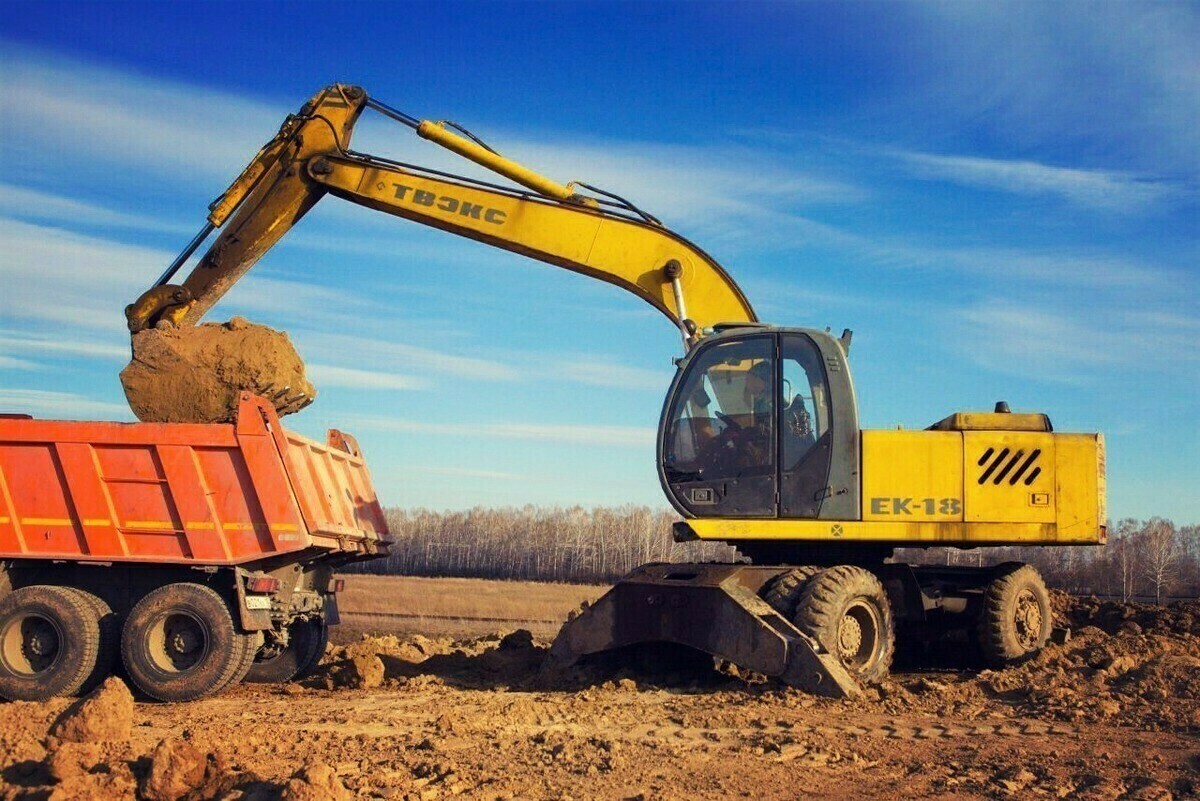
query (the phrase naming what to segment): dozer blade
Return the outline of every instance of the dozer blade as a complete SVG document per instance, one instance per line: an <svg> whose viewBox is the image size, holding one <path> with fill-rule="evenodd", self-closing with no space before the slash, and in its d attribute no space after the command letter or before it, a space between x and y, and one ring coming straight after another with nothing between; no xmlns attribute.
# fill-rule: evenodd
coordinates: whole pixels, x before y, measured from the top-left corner
<svg viewBox="0 0 1200 801"><path fill-rule="evenodd" d="M758 590L783 569L729 564L651 564L635 569L596 602L564 625L552 646L550 656L569 666L589 656L638 644L664 642L687 646L818 695L834 698L856 697L861 694L861 687L834 656L827 653L759 597Z"/></svg>

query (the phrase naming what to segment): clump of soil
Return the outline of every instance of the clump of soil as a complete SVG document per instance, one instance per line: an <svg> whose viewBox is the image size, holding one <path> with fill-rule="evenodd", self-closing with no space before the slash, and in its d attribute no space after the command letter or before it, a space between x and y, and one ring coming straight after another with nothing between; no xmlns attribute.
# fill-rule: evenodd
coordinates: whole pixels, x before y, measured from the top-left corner
<svg viewBox="0 0 1200 801"><path fill-rule="evenodd" d="M64 742L94 744L128 742L133 723L134 701L128 688L121 679L114 676L109 678L94 691L70 706L56 721L50 731L50 736Z"/></svg>
<svg viewBox="0 0 1200 801"><path fill-rule="evenodd" d="M285 801L348 801L354 797L338 777L332 767L322 762L314 762L307 765L296 773L283 788L282 797Z"/></svg>
<svg viewBox="0 0 1200 801"><path fill-rule="evenodd" d="M362 651L352 654L346 659L331 667L329 673L335 686L356 689L368 689L382 686L385 674L384 664L377 654L367 651Z"/></svg>
<svg viewBox="0 0 1200 801"><path fill-rule="evenodd" d="M144 422L220 423L234 420L241 392L249 391L270 399L281 415L300 410L315 398L316 390L306 377L304 364L286 333L236 317L225 323L178 327L166 325L136 333L132 339L133 359L119 374L126 397L135 415Z"/></svg>
<svg viewBox="0 0 1200 801"><path fill-rule="evenodd" d="M187 740L162 740L150 755L150 766L141 783L139 796L146 801L180 801L223 797L237 786L257 781L257 777L233 771L221 751L205 752Z"/></svg>

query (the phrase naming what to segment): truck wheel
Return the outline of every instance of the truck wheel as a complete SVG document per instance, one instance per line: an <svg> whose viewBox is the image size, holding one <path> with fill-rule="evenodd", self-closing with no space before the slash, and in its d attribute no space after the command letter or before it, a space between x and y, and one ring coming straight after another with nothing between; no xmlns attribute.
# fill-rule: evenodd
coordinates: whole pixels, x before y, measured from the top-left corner
<svg viewBox="0 0 1200 801"><path fill-rule="evenodd" d="M300 667L293 680L298 680L306 678L315 672L326 652L329 639L329 625L322 620L313 624L317 631L317 641L310 660Z"/></svg>
<svg viewBox="0 0 1200 801"><path fill-rule="evenodd" d="M256 633L240 635L242 642L240 649L241 654L236 669L225 686L234 686L243 682L252 666L262 643L261 634Z"/></svg>
<svg viewBox="0 0 1200 801"><path fill-rule="evenodd" d="M174 583L152 590L134 606L124 624L121 639L121 653L124 666L134 684L148 696L163 701L189 701L217 691L229 684L245 657L247 637L235 629L228 606L218 593L205 586L189 583Z"/></svg>
<svg viewBox="0 0 1200 801"><path fill-rule="evenodd" d="M112 673L119 647L120 628L118 619L107 602L90 592L77 588L69 588L79 596L95 615L99 629L99 642L95 668L80 688L79 694L86 693L97 686Z"/></svg>
<svg viewBox="0 0 1200 801"><path fill-rule="evenodd" d="M767 584L761 592L762 599L783 616L790 620L795 616L797 604L810 579L823 569L817 566L805 566L789 570L778 575Z"/></svg>
<svg viewBox="0 0 1200 801"><path fill-rule="evenodd" d="M9 700L38 701L79 691L96 667L101 635L97 617L84 598L68 587L36 585L15 590L0 601L0 695Z"/></svg>
<svg viewBox="0 0 1200 801"><path fill-rule="evenodd" d="M1052 614L1048 592L1041 576L1033 566L1021 563L1007 563L998 568L994 577L985 589L981 614L978 627L979 640L984 659L989 666L999 668L1011 662L1039 651L1048 641L1052 626Z"/></svg>
<svg viewBox="0 0 1200 801"><path fill-rule="evenodd" d="M258 683L282 683L297 678L304 669L312 669L323 653L326 640L326 628L321 621L298 621L288 625L288 643L286 647L259 652L246 676L246 681Z"/></svg>
<svg viewBox="0 0 1200 801"><path fill-rule="evenodd" d="M884 590L877 577L865 569L855 566L843 565L823 570L809 581L798 602L793 622L801 631L817 640L826 651L837 656L850 673L862 681L877 682L887 677L894 651L894 630L890 605Z"/></svg>

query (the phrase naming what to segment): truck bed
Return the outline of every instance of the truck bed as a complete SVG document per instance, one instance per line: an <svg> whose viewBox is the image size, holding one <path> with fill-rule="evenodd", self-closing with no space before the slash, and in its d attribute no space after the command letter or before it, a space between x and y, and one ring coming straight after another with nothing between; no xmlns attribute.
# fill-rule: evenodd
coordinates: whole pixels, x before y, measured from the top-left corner
<svg viewBox="0 0 1200 801"><path fill-rule="evenodd" d="M386 549L387 527L365 463L353 438L333 429L323 444L284 430L270 402L245 393L235 424L171 424L47 421L12 415L0 418L0 560L31 559L172 564L241 565L287 554L368 556Z"/></svg>

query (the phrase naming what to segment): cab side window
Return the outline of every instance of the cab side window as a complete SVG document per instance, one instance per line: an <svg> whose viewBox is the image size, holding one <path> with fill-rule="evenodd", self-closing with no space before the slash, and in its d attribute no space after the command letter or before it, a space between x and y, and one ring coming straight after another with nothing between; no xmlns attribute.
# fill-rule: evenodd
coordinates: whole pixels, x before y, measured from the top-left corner
<svg viewBox="0 0 1200 801"><path fill-rule="evenodd" d="M785 471L793 470L829 428L828 394L824 373L819 354L808 339L785 339L782 355L782 375L780 400L782 441L781 469Z"/></svg>

